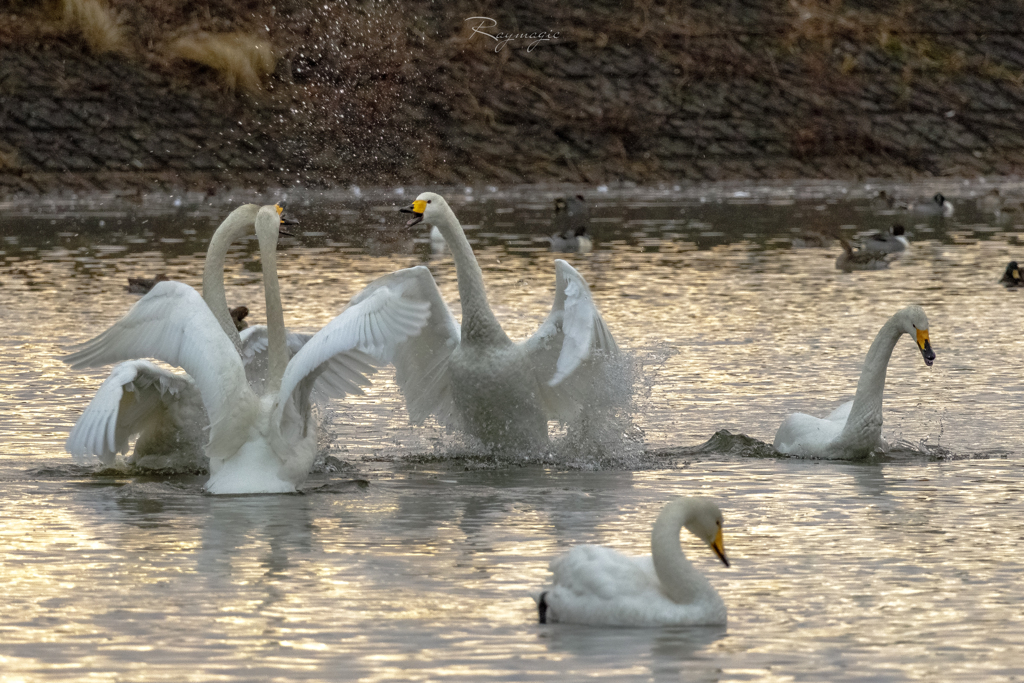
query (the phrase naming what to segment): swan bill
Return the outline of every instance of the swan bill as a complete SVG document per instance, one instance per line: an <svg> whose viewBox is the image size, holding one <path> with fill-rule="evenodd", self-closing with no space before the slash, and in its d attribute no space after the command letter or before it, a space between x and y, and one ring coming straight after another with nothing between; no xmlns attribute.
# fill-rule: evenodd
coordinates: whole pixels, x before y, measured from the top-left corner
<svg viewBox="0 0 1024 683"><path fill-rule="evenodd" d="M727 568L731 565L730 564L725 554L722 531L720 527L715 537L711 544L711 548Z"/></svg>
<svg viewBox="0 0 1024 683"><path fill-rule="evenodd" d="M287 216L283 215L284 207L283 202L279 202L273 206L277 211L280 221L280 226L289 225L299 225L298 221ZM282 227L279 227L279 235L284 236L294 236L294 234L289 232Z"/></svg>
<svg viewBox="0 0 1024 683"><path fill-rule="evenodd" d="M921 350L926 365L932 366L936 356L930 345L928 330L922 330L918 329L916 332L916 340L920 350Z"/></svg>
<svg viewBox="0 0 1024 683"><path fill-rule="evenodd" d="M406 223L406 227L411 227L422 221L427 202L424 200L415 200L411 206L400 209L400 212L412 214L415 216Z"/></svg>

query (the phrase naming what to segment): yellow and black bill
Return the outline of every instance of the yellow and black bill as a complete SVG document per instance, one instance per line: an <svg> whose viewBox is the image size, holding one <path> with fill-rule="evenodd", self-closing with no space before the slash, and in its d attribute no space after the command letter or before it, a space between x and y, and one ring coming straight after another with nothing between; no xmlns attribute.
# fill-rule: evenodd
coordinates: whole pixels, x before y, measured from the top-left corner
<svg viewBox="0 0 1024 683"><path fill-rule="evenodd" d="M426 206L426 200L416 200L408 207L401 208L399 212L413 214L414 217L407 222L406 227L411 227L422 221Z"/></svg>
<svg viewBox="0 0 1024 683"><path fill-rule="evenodd" d="M916 333L916 340L920 350L921 350L926 365L931 366L935 360L936 356L930 345L928 329L922 330L918 329Z"/></svg>

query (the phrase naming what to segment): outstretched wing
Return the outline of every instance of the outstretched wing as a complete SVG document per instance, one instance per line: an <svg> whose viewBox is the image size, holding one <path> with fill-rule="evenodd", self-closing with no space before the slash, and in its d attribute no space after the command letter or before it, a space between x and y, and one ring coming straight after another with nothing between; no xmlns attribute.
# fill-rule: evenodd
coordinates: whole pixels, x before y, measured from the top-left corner
<svg viewBox="0 0 1024 683"><path fill-rule="evenodd" d="M537 332L523 343L533 361L538 381L542 389L545 405L554 417L564 420L572 417L585 397L593 392L594 385L603 381L604 364L618 353L618 346L593 303L588 285L583 277L564 260L556 260L556 292L551 311Z"/></svg>
<svg viewBox="0 0 1024 683"><path fill-rule="evenodd" d="M318 370L311 391L332 398L340 398L347 394L363 394L361 386L367 386L371 383L365 375L374 373L376 369L370 364L373 360L362 354L354 352L337 355L326 360ZM255 325L241 332L242 350L242 359L249 385L257 395L262 394L264 380L266 376L268 340L266 325ZM294 357L314 335L286 331L286 339L290 357Z"/></svg>
<svg viewBox="0 0 1024 683"><path fill-rule="evenodd" d="M291 400L301 404L305 398L300 394L308 391L310 377L323 380L331 368L344 368L346 374L332 373L330 387L337 394L354 393L359 391L359 384L366 382L363 372L372 372L373 368L367 364L375 358L390 358L395 348L420 332L430 317L430 305L420 297L407 294L404 287L384 287L376 287L370 295L348 306L345 310L307 341L286 367L275 409L276 418L280 419L286 404Z"/></svg>
<svg viewBox="0 0 1024 683"><path fill-rule="evenodd" d="M186 399L197 390L190 376L172 373L143 359L122 363L114 367L74 426L66 442L66 450L75 457L95 455L105 464L111 465L117 452L127 453L130 438L148 428L159 429L167 416L166 407L180 399Z"/></svg>
<svg viewBox="0 0 1024 683"><path fill-rule="evenodd" d="M396 370L395 379L405 398L410 419L413 423L420 423L433 413L442 424L452 424L454 419L454 405L452 399L448 362L452 352L458 347L461 333L459 325L445 303L429 270L424 266L417 266L389 274L377 279L352 299L350 306L355 306L366 300L382 288L391 289L403 297L425 302L429 305L429 319L419 333L389 348L369 352L378 362L394 364Z"/></svg>
<svg viewBox="0 0 1024 683"><path fill-rule="evenodd" d="M255 409L256 397L248 387L242 363L234 346L200 295L192 288L182 283L169 281L159 283L133 306L129 313L100 335L78 346L77 350L63 359L74 368L95 367L118 362L143 358L155 358L184 369L193 379L201 394L211 425L210 446L220 449L231 447L225 443L219 443L219 438L231 438L233 429L218 429L226 421Z"/></svg>

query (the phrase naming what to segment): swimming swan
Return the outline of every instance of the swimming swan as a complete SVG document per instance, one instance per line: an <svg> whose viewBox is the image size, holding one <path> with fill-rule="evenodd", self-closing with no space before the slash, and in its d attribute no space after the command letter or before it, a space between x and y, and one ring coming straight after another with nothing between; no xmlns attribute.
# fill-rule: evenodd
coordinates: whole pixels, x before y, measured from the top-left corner
<svg viewBox="0 0 1024 683"><path fill-rule="evenodd" d="M727 619L725 604L710 582L690 563L681 549L680 531L685 528L707 544L728 568L729 564L724 551L722 532L722 514L713 500L701 497L684 497L666 504L654 524L651 534L651 555L630 558L604 546L586 545L577 546L549 563L554 576L552 585L544 590L537 600L540 623L557 622L597 625L643 627L724 625Z"/></svg>
<svg viewBox="0 0 1024 683"><path fill-rule="evenodd" d="M308 401L311 387L327 360L343 361L352 380L339 393L357 389L363 373L371 371L367 355L388 355L389 348L421 330L429 315L429 303L398 287L379 287L357 305L351 305L315 335L289 360L276 266L276 247L280 218L277 206L264 206L258 211L255 226L260 245L268 326L268 370L262 395L257 395L248 385L242 360L209 307L192 287L176 282L160 282L117 323L64 359L74 368L92 367L148 356L185 369L200 394L211 425L205 450L210 462L210 478L205 487L211 494L292 492L305 479L316 455L316 424ZM83 428L83 439L110 451L118 438L116 413L95 413L86 421L88 409L75 429Z"/></svg>
<svg viewBox="0 0 1024 683"><path fill-rule="evenodd" d="M402 212L414 214L408 226L424 221L437 227L445 238L454 260L462 309L462 324L458 323L446 305L429 270L421 265L385 276L352 300L358 302L371 295L375 286L394 286L397 282L415 281L415 285L431 303L431 319L421 334L401 345L393 357L382 359L396 366L396 381L405 396L411 421L420 422L433 413L443 423L460 428L493 449L545 449L548 443L548 419L570 421L579 414L583 402L607 389L601 375L605 361L618 353L618 347L593 303L586 280L565 261L556 260L556 295L551 311L539 330L527 340L513 343L502 329L488 303L482 273L458 220L442 196L427 191Z"/></svg>
<svg viewBox="0 0 1024 683"><path fill-rule="evenodd" d="M833 459L854 459L867 457L875 447L888 447L881 436L883 393L888 363L896 343L904 333L914 338L927 366L932 365L936 355L930 346L927 317L920 306L908 306L895 314L883 325L867 353L854 400L843 404L824 419L796 412L788 416L778 430L773 445L778 452L797 456Z"/></svg>

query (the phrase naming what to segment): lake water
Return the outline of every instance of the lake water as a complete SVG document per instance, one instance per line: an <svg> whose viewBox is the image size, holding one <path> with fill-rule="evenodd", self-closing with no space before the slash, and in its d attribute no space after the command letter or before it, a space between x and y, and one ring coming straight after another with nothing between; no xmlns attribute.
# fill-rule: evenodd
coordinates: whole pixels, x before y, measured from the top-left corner
<svg viewBox="0 0 1024 683"><path fill-rule="evenodd" d="M1024 293L996 284L1008 260L1024 258L1022 213L987 214L973 205L990 187L976 182L896 189L908 198L941 190L958 206L951 220L874 209L869 199L880 186L817 184L646 189L582 189L590 206L594 253L564 255L587 280L609 327L638 367L631 430L617 447L630 457L592 462L582 453L542 467L489 462L434 425L409 426L401 398L385 370L363 397L334 402L328 420L324 452L344 462L310 476L305 495L214 497L201 494L202 475L150 476L73 463L62 442L107 371L72 372L59 359L69 346L105 330L137 300L124 291L126 276L162 274L199 286L207 239L226 212L244 200L275 201L279 196L74 197L0 203L0 587L0 681L363 680L633 680L680 681L1021 680L1024 676L1024 455L1021 434ZM695 492L713 497L723 509L729 570L688 534L682 547L724 596L730 616L727 628L616 629L537 624L533 594L547 581L549 559L578 543L601 543L635 555L649 552L650 525L665 500ZM396 210L416 195L391 189L330 194L289 191L288 212L301 222L278 256L287 322L291 329L315 331L369 281L402 267L426 263L458 316L456 281L450 255L433 253L426 229L405 230ZM547 314L553 293L552 200L567 188L458 189L447 193L477 252L496 314L513 338L527 337ZM912 302L925 307L937 360L928 369L911 339L899 341L888 369L883 434L897 447L888 455L853 464L770 457L769 445L785 415L797 411L823 416L853 395L866 349L887 317ZM833 267L840 246L795 248L807 230L840 225L851 238L895 223L906 225L913 247L886 271L843 273ZM255 323L264 319L256 240L236 244L226 274L229 303L248 305Z"/></svg>

